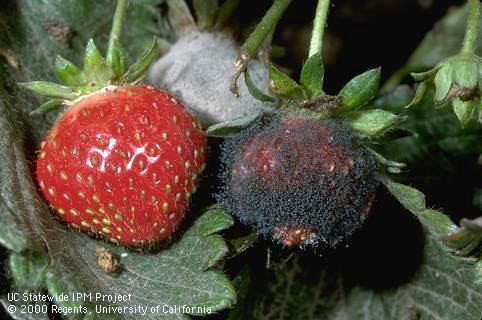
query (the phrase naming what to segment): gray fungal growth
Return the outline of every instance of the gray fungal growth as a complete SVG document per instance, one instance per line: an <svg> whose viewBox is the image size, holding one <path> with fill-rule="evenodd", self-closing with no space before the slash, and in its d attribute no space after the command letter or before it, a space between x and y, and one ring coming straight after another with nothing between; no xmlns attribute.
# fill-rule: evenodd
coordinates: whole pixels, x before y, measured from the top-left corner
<svg viewBox="0 0 482 320"><path fill-rule="evenodd" d="M309 119L289 119L277 117L268 121L266 117L238 135L225 141L222 150L222 159L223 165L221 177L224 184L217 196L218 201L222 204L243 223L252 226L260 235L287 246L312 247L318 249L333 248L347 241L353 233L362 226L367 217L374 198L375 190L378 184L374 177L377 167L375 160L358 142L356 137L340 121L328 120L322 123Z"/></svg>
<svg viewBox="0 0 482 320"><path fill-rule="evenodd" d="M263 107L263 103L257 100L251 96L242 78L238 80L239 98L233 95L229 89L230 83L235 70L234 63L240 52L238 44L230 37L224 33L202 32L196 31L180 38L170 47L169 51L152 66L147 79L150 84L169 91L180 98L200 121L204 127L229 120L252 113ZM268 85L268 71L265 65L257 60L252 60L249 65L250 76L260 89L267 91Z"/></svg>

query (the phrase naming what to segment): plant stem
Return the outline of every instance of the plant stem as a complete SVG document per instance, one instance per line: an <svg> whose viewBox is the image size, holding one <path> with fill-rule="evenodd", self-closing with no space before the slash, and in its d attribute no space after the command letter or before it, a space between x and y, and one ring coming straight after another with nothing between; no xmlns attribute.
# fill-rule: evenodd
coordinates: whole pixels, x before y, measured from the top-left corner
<svg viewBox="0 0 482 320"><path fill-rule="evenodd" d="M321 52L322 48L323 36L327 18L330 1L328 0L319 0L318 3L313 24L313 28L308 57L310 57L316 54Z"/></svg>
<svg viewBox="0 0 482 320"><path fill-rule="evenodd" d="M265 38L269 35L270 31L274 29L276 25L292 0L275 0L274 2L265 15L256 27L254 31L250 34L248 38L242 46L241 51L245 53L250 57L254 56L257 50Z"/></svg>
<svg viewBox="0 0 482 320"><path fill-rule="evenodd" d="M235 64L236 72L231 83L230 90L238 97L237 85L236 83L239 76L245 71L249 61L256 53L263 42L274 28L275 28L282 15L290 4L292 0L275 0L265 15L245 42L241 47L240 55Z"/></svg>
<svg viewBox="0 0 482 320"><path fill-rule="evenodd" d="M122 26L122 22L127 4L127 0L117 0L117 3L114 15L111 32L110 35L108 46L108 54L113 50L114 42L118 41L120 34Z"/></svg>
<svg viewBox="0 0 482 320"><path fill-rule="evenodd" d="M468 0L469 10L469 14L466 31L461 52L464 53L474 53L477 41L480 17L480 0Z"/></svg>

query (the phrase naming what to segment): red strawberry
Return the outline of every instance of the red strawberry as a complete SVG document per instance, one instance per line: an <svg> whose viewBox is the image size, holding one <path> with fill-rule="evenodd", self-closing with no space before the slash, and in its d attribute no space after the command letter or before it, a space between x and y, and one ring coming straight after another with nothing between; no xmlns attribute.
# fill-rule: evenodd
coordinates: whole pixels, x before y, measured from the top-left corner
<svg viewBox="0 0 482 320"><path fill-rule="evenodd" d="M196 179L204 166L206 142L199 125L180 103L168 93L144 86L126 86L95 93L84 98L62 115L43 143L37 163L37 176L42 192L63 220L82 230L96 232L124 245L137 246L167 238L179 226L197 183Z"/></svg>
<svg viewBox="0 0 482 320"><path fill-rule="evenodd" d="M23 84L30 90L54 98L38 108L42 112L61 106L69 108L60 118L42 143L37 163L37 179L42 192L62 220L81 230L98 234L114 242L128 246L144 246L169 237L178 227L182 220L192 194L196 191L197 178L205 166L206 139L199 124L177 100L167 92L159 91L149 86L129 85L139 81L150 64L157 56L157 40L140 60L128 68L124 51L117 41L119 28L114 28L105 60L91 40L87 45L82 72L70 62L58 56L56 63L56 75L66 86L40 81ZM119 6L114 19L118 24L124 6Z"/></svg>

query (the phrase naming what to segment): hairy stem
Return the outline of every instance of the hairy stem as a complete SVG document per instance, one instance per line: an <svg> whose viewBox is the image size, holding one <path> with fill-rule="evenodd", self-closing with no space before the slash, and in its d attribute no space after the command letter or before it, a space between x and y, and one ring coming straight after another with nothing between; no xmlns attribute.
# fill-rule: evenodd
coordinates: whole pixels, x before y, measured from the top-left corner
<svg viewBox="0 0 482 320"><path fill-rule="evenodd" d="M329 6L330 2L329 0L319 0L317 7L313 24L313 29L310 44L308 58L316 54L321 52L322 48L322 44L324 31L326 24L328 13Z"/></svg>
<svg viewBox="0 0 482 320"><path fill-rule="evenodd" d="M292 0L275 0L273 4L267 12L266 14L242 46L241 51L246 53L247 55L252 56L256 53L259 47L264 40L275 27L284 12Z"/></svg>
<svg viewBox="0 0 482 320"><path fill-rule="evenodd" d="M474 53L477 41L478 31L479 27L480 13L480 0L468 0L469 10L469 14L466 31L461 52L466 53Z"/></svg>
<svg viewBox="0 0 482 320"><path fill-rule="evenodd" d="M236 81L245 70L250 59L254 56L261 45L270 33L276 26L282 15L290 4L292 0L275 0L274 2L263 18L256 27L242 46L240 56L235 63L236 71L232 81L230 89L237 96L238 94Z"/></svg>
<svg viewBox="0 0 482 320"><path fill-rule="evenodd" d="M117 3L114 15L111 32L110 35L108 46L108 55L114 48L114 41L118 41L122 27L122 22L127 4L127 0L118 0Z"/></svg>

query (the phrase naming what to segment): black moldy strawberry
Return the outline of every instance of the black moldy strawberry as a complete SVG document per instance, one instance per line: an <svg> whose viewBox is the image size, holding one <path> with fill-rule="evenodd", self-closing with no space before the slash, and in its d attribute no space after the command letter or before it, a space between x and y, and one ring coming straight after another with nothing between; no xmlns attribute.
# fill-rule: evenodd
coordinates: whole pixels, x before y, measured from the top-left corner
<svg viewBox="0 0 482 320"><path fill-rule="evenodd" d="M380 79L380 69L373 69L355 77L335 96L325 94L322 89L323 79L323 68L319 51L305 61L298 83L272 65L270 69L270 96L257 88L249 92L257 92L257 97L274 101L276 108L264 113L261 117L249 117L212 126L206 130L209 136L226 138L222 148L222 185L216 199L243 223L249 225L260 235L288 247L312 248L320 252L349 243L350 237L362 227L369 214L382 173L400 173L404 165L388 160L369 147L380 137L397 126L405 118L385 110L369 108L368 104L376 94Z"/></svg>
<svg viewBox="0 0 482 320"><path fill-rule="evenodd" d="M226 138L222 148L222 159L223 167L220 175L223 183L216 199L243 223L249 225L260 235L289 247L296 246L303 248L311 247L322 252L326 249L337 247L347 242L368 217L379 181L385 181L382 168L389 173L399 173L405 165L388 160L368 146L376 144L376 139L396 127L405 117L380 109L371 108L369 103L376 96L380 81L380 69L369 70L350 80L336 96L326 94L323 90L324 72L321 53L321 42L329 3L320 3L317 9L308 58L302 68L298 82L292 79L272 64L269 68L269 94L249 80L246 67L256 51L269 23L276 20L289 4L289 0L276 1L263 19L241 48L241 56L236 62L236 73L230 88L236 95L236 78L244 73L249 92L258 99L271 102L271 108L260 115L255 114L211 126L206 131L208 136Z"/></svg>
<svg viewBox="0 0 482 320"><path fill-rule="evenodd" d="M364 148L354 133L340 120L329 119L321 121L298 116L276 116L263 118L233 137L226 139L222 148L222 159L224 166L221 176L224 183L217 197L222 204L243 223L251 226L261 235L287 246L315 247L320 248L335 247L344 242L361 227L369 214L378 182L374 178L378 166L371 153Z"/></svg>

